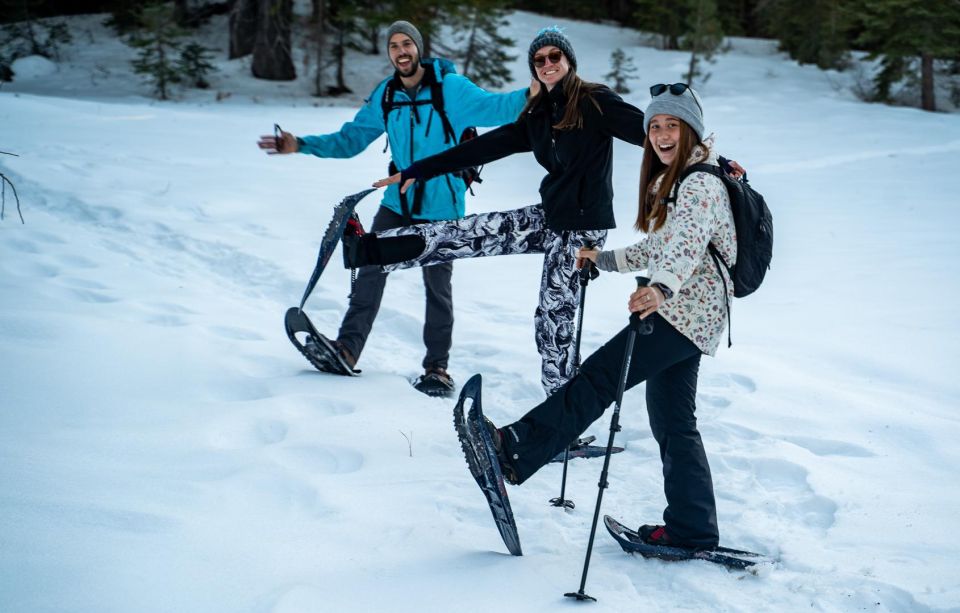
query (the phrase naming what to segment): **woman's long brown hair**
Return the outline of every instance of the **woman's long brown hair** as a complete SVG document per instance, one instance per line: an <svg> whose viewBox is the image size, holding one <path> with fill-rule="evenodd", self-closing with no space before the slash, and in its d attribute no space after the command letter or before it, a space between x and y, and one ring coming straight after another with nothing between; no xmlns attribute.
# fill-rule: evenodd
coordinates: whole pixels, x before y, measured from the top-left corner
<svg viewBox="0 0 960 613"><path fill-rule="evenodd" d="M688 166L688 161L694 149L700 142L696 134L685 122L680 120L680 136L675 157L668 167L659 158L648 135L644 143L644 151L641 166L638 216L634 225L635 230L647 233L660 229L666 221L667 211L666 199L669 197L674 185L682 172ZM650 193L650 187L662 173L664 177L655 193ZM706 158L706 152L703 157L698 162Z"/></svg>
<svg viewBox="0 0 960 613"><path fill-rule="evenodd" d="M571 66L561 83L566 100L564 115L558 123L551 127L558 130L583 129L583 118L580 103L585 97L589 98L598 111L602 112L599 105L589 93L603 86L595 83L584 81L576 74L576 70ZM521 112L521 117L535 108L548 94L545 84L541 83L540 90L537 95L529 99Z"/></svg>

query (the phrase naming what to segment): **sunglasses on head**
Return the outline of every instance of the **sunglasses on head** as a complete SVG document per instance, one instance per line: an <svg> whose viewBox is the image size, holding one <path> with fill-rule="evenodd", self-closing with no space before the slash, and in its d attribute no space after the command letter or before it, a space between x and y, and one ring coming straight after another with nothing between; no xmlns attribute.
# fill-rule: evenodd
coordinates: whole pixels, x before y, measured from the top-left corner
<svg viewBox="0 0 960 613"><path fill-rule="evenodd" d="M690 89L689 85L685 83L661 84L663 83L650 86L650 92L652 97L658 96L668 91L673 95L680 96ZM703 110L698 99L691 90L691 94L702 115Z"/></svg>
<svg viewBox="0 0 960 613"><path fill-rule="evenodd" d="M658 96L669 90L671 94L679 96L689 89L688 84L682 83L664 84L662 83L651 86L650 89L651 96Z"/></svg>
<svg viewBox="0 0 960 613"><path fill-rule="evenodd" d="M535 55L533 61L535 67L540 68L546 64L547 58L553 64L558 64L563 57L562 51L558 50L554 50L545 55Z"/></svg>

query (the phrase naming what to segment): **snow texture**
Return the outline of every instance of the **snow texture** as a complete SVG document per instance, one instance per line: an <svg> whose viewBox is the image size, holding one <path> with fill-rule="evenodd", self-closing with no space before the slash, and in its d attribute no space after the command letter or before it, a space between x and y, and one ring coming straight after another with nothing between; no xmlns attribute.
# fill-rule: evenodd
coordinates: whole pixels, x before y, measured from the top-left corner
<svg viewBox="0 0 960 613"><path fill-rule="evenodd" d="M509 488L525 557L508 555L461 455L451 421L453 399L429 399L410 387L422 357L423 290L418 270L394 273L355 379L314 372L284 337L282 314L299 300L333 204L386 174L381 140L352 160L263 155L254 142L277 122L295 134L329 133L351 118L360 98L311 100L307 78L283 85L249 79L249 60L222 61L211 91L186 91L179 102L157 103L128 69L132 51L109 37L92 15L75 19L81 29L55 75L23 74L0 90L0 151L0 170L18 186L26 225L16 218L9 189L0 242L0 609L11 612L105 612L550 611L576 606L562 596L579 585L601 461L573 460L566 492L578 505L568 513L547 504L559 491L561 465L549 464L524 486ZM735 40L700 91L720 152L742 163L773 209L777 233L773 267L758 293L733 305L733 347L702 361L697 411L717 490L722 544L777 555L780 564L759 576L730 573L706 562L670 563L627 556L599 526L586 592L600 598L590 611L960 611L959 381L957 366L960 241L956 167L960 146L960 116L861 103L847 89L847 75L798 66L763 41ZM457 315L450 370L458 381L483 373L485 412L497 423L511 422L542 399L532 325L542 258L517 256L457 263L453 279ZM516 12L503 32L518 41L514 87L527 84L526 43L542 25L565 25L585 79L601 80L613 48L622 47L640 70L628 100L645 107L648 84L680 81L688 56L641 46L637 32ZM658 521L664 504L659 460L639 388L627 393L604 511L632 526ZM502 210L534 203L542 171L528 154L488 165L470 211ZM583 340L586 355L625 325L632 276L604 274L588 288ZM607 241L610 248L633 242L640 149L615 144L616 229ZM331 265L306 307L318 329L334 335L346 306L350 273ZM386 73L385 57L352 54L348 69L369 89ZM606 441L609 412L587 432ZM358 209L368 224L376 207L371 196Z"/></svg>

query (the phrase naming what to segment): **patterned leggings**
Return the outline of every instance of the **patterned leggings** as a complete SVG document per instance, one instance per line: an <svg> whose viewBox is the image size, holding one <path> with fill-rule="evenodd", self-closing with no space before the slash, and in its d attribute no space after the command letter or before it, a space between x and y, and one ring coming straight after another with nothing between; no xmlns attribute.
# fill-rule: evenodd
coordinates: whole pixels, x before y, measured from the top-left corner
<svg viewBox="0 0 960 613"><path fill-rule="evenodd" d="M540 285L540 299L534 318L536 344L542 360L541 382L548 396L574 376L575 358L572 345L575 337L575 319L579 305L579 283L575 270L576 251L587 243L602 247L607 235L607 230L569 231L557 232L547 228L542 206L536 205L510 211L471 215L458 220L421 224L377 232L378 240L399 236L418 235L426 241L425 249L417 258L382 267L386 271L446 263L454 259L532 253L544 253L544 262Z"/></svg>

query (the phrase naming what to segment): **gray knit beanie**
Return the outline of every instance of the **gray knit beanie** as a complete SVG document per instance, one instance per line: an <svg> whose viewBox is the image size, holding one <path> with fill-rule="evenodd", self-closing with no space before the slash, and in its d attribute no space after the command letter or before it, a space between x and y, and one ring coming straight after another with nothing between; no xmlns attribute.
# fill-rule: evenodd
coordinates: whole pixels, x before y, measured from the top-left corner
<svg viewBox="0 0 960 613"><path fill-rule="evenodd" d="M649 124L652 118L657 115L662 114L674 116L682 120L692 128L702 143L704 136L704 127L702 105L700 97L693 89L688 87L682 94L676 95L670 92L669 87L662 93L654 97L644 112L644 133L648 132Z"/></svg>
<svg viewBox="0 0 960 613"><path fill-rule="evenodd" d="M417 48L419 58L422 59L423 55L423 39L418 29L412 24L406 21L400 20L391 24L387 31L386 39L388 47L390 40L395 34L400 33L407 35L412 39Z"/></svg>
<svg viewBox="0 0 960 613"><path fill-rule="evenodd" d="M569 41L558 26L550 26L540 30L532 41L528 51L528 63L531 74L536 78L536 71L534 65L534 57L537 51L546 46L554 46L560 49L567 58L571 68L576 69L577 65L576 57Z"/></svg>

